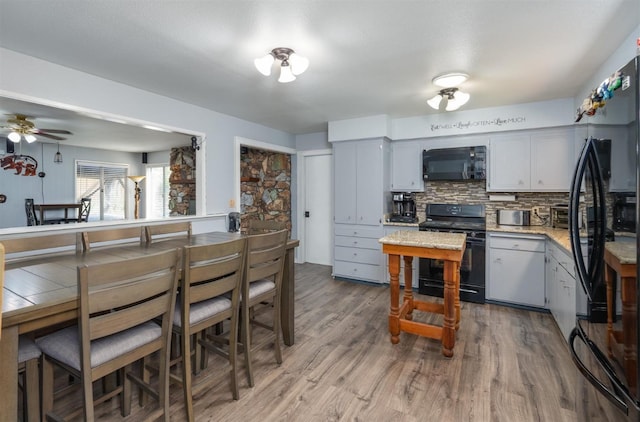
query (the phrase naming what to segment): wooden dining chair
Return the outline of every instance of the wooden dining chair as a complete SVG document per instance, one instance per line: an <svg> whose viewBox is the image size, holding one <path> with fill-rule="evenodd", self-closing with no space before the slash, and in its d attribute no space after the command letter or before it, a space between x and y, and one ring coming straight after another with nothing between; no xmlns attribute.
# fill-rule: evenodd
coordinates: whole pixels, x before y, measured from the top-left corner
<svg viewBox="0 0 640 422"><path fill-rule="evenodd" d="M248 221L248 234L250 235L267 233L286 229L286 224L287 223L273 220L258 220L254 219Z"/></svg>
<svg viewBox="0 0 640 422"><path fill-rule="evenodd" d="M175 236L183 235L190 238L192 234L192 227L191 222L179 222L177 223L171 223L145 226L145 239L147 243L151 243L157 240Z"/></svg>
<svg viewBox="0 0 640 422"><path fill-rule="evenodd" d="M151 417L169 420L169 359L170 341L182 249L173 249L168 251L142 257L78 267L79 316L77 326L68 327L37 339L37 343L43 352L43 413L46 418L53 409L53 379L54 365L61 367L82 380L83 398L83 408L73 414L83 414L84 421L94 421L94 403L100 403L120 394L122 416L130 414L131 382L144 386L144 392L158 399L159 406ZM146 365L140 365L139 374L131 372L131 364L159 351L159 373L157 391L142 381L148 379ZM115 371L120 373L121 385L96 400L93 397L93 382Z"/></svg>
<svg viewBox="0 0 640 422"><path fill-rule="evenodd" d="M25 209L27 220L27 225L29 226L33 226L40 225L40 223L37 217L37 215L35 211L34 199L32 198L26 198L25 201Z"/></svg>
<svg viewBox="0 0 640 422"><path fill-rule="evenodd" d="M93 246L94 247L108 244L130 242L144 242L144 237L141 227L132 227L128 228L123 228L100 230L82 232L81 237L82 252L89 252Z"/></svg>
<svg viewBox="0 0 640 422"><path fill-rule="evenodd" d="M254 385L251 361L252 348L260 347L263 345L252 345L251 327L255 326L272 330L274 337L274 348L276 360L279 365L282 361L280 346L280 327L281 291L288 230L281 230L275 232L248 236L247 251L244 279L242 287L242 300L241 304L242 336L246 344L245 351L247 362L247 375L250 387ZM265 309L272 310L272 321L270 325L256 319L255 307L264 303L268 305Z"/></svg>
<svg viewBox="0 0 640 422"><path fill-rule="evenodd" d="M78 217L78 222L87 222L88 220L91 208L91 200L93 200L89 197L86 197L81 199L80 207Z"/></svg>
<svg viewBox="0 0 640 422"><path fill-rule="evenodd" d="M192 399L193 395L192 390L195 386L199 390L208 384L203 381L192 387L192 355L199 356L195 352L201 346L212 352L226 356L231 366L231 387L233 398L239 399L237 368L238 329L240 294L244 271L246 247L246 237L218 244L184 247L183 260L183 274L179 296L174 317L174 331L181 339L181 360L182 365L181 376L171 376L183 384L185 408L188 421L194 421L194 415ZM230 319L230 329L228 337L229 351L223 350L216 338L204 336L207 328L211 327ZM196 344L190 344L194 335L198 339ZM194 359L196 366L198 359Z"/></svg>

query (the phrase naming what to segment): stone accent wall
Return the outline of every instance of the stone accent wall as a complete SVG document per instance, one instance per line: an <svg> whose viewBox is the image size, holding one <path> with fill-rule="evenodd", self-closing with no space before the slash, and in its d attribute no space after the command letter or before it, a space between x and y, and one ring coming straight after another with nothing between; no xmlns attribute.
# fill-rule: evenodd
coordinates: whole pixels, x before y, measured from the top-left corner
<svg viewBox="0 0 640 422"><path fill-rule="evenodd" d="M289 155L275 152L246 148L241 155L240 167L241 171L241 230L246 231L249 220L255 219L264 220L272 220L284 222L289 230L291 230L291 159Z"/></svg>
<svg viewBox="0 0 640 422"><path fill-rule="evenodd" d="M189 215L195 215L196 187L196 158L195 151L190 147L172 148L170 154L170 174L169 181L170 185L169 190L169 204L170 216Z"/></svg>

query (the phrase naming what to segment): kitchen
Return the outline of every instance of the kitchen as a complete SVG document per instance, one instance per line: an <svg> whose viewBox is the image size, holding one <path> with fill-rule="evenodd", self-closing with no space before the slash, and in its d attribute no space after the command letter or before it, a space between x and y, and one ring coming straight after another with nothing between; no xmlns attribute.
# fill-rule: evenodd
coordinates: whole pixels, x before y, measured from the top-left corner
<svg viewBox="0 0 640 422"><path fill-rule="evenodd" d="M499 142L501 136L510 137L515 133L531 149L532 139L550 134L556 138L573 139L577 145L585 135L576 133L572 125L577 97L509 106L501 106L475 110L463 110L456 113L400 118L377 114L368 118L354 118L349 121L331 120L325 137L333 146L336 158L340 155L339 149L348 147L339 145L357 140L358 145L369 143L358 139L380 139L380 146L387 149L383 160L389 160L379 171L383 173L380 187L374 195L389 193L384 202L390 204L390 193L408 189L392 187L400 170L406 168L409 172L418 174L418 179L408 178L408 182L424 183L420 162L422 150L441 147L483 145L489 147L488 170L495 169L491 164L491 154L498 150L491 148L492 142ZM209 153L206 157L206 195L208 202L203 206L208 214L227 214L227 200L234 197L231 165L233 153L232 140L234 135L269 140L277 144L292 146L302 150L315 148L308 145L297 145L299 137L251 123L234 121L230 123L217 114L200 108L100 79L69 68L60 69L58 65L8 50L3 50L3 57L7 57L9 72L18 74L26 69L43 77L30 80L25 76L2 80L2 89L11 92L19 92L38 98L51 98L65 104L81 104L101 110L138 117L148 121L165 121L176 127L195 128L209 136ZM477 182L425 184L421 193L416 193L418 215L425 216L427 204L432 202L449 203L451 199L485 205L486 228L494 228L497 208L532 209L537 206L542 216L550 205L568 202L568 193L541 192L531 187L532 172L528 169L529 187L519 190L512 187L487 190L487 185ZM376 203L374 207L363 206L375 226L384 226L381 220L390 209L373 209L382 206ZM408 340L404 344L417 344L415 352L411 356L419 360L420 352L430 354L433 350L428 343ZM485 331L473 321L473 314L466 312L467 327L488 337L498 334ZM426 367L416 369L425 385L430 382L425 373L438 373L438 367L428 362ZM414 151L405 156L410 160L415 158L417 166L393 165L397 157L403 154L403 150ZM355 389L361 402L371 399L360 383ZM357 365L354 379L366 382L365 369ZM594 80L588 84L590 89L610 73L594 75ZM521 319L532 319L534 326L544 319L527 313ZM55 80L59 86L41 83L52 75L60 75ZM307 312L313 312L313 301L300 303ZM85 93L112 91L106 98ZM625 47L623 55L629 58L636 47ZM495 313L510 313L512 308L499 306ZM372 364L374 357L364 354L359 357ZM384 327L375 326L379 336L385 337ZM384 317L388 309L384 306L375 308ZM516 202L500 196L505 194L516 195ZM83 89L76 89L69 80L78 81ZM327 343L335 339L335 334L322 332L328 336ZM328 316L327 326L339 323ZM384 348L383 353L398 353L395 349ZM352 411L345 414L357 415L358 411L346 404ZM571 157L578 156L580 148L576 146ZM358 290L363 296L376 294L363 290ZM603 71L611 72L611 66L603 65ZM466 337L468 344L474 342L474 336ZM327 347L320 341L314 344L319 348ZM326 142L319 142L314 145L326 148ZM429 395L422 392L418 397L428 399ZM550 166L551 170L561 170L562 166ZM376 175L372 173L369 180L377 182ZM628 38L633 42L637 36L635 32ZM308 324L307 329L313 333L316 328ZM588 92L577 94L580 101ZM348 331L348 322L339 326ZM556 330L554 325L543 325L547 328ZM483 343L483 348L490 348L491 344ZM562 153L550 158L561 159ZM488 201L490 195L499 200ZM327 291L339 295L328 286ZM549 418L553 413L541 413ZM488 410L481 415L491 416ZM523 166L515 165L516 169L522 170ZM385 274L384 270L378 269L379 274ZM488 175L493 186L494 178ZM394 417L403 415L400 410ZM119 101L124 97L131 101ZM518 383L519 388L527 383ZM300 225L300 219L293 226ZM381 236L377 232L371 236Z"/></svg>

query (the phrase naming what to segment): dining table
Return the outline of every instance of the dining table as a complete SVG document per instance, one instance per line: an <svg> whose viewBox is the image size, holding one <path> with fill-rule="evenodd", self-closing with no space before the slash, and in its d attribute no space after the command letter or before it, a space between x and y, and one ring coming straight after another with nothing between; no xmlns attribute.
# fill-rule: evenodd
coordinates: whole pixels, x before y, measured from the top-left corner
<svg viewBox="0 0 640 422"><path fill-rule="evenodd" d="M2 331L0 345L0 390L4 393L0 403L0 421L17 421L18 385L18 337L23 334L40 332L53 329L61 324L77 320L79 303L77 288L77 267L80 266L129 259L181 247L219 243L241 237L239 233L211 232L186 236L173 236L155 240L151 243L139 242L122 243L92 248L89 252L69 251L50 253L13 260L8 256L5 265L5 281L3 289L2 314ZM282 303L281 322L284 343L289 346L294 345L294 248L300 244L295 238L287 241L281 296Z"/></svg>
<svg viewBox="0 0 640 422"><path fill-rule="evenodd" d="M58 223L62 222L63 223L75 222L79 221L79 215L82 204L80 203L58 203L56 204L35 204L34 207L39 213L39 220L41 225L47 224ZM50 219L45 219L45 211L57 211L64 212L64 217L58 217ZM69 215L69 210L71 210L71 218Z"/></svg>

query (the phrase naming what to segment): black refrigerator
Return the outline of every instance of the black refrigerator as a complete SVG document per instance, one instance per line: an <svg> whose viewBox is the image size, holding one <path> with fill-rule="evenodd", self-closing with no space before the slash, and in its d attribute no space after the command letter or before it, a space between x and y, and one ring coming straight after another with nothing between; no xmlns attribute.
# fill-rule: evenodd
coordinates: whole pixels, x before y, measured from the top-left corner
<svg viewBox="0 0 640 422"><path fill-rule="evenodd" d="M605 249L612 247L605 243L612 227L612 210L614 206L614 196L610 191L598 145L602 138L610 141L615 148L623 143L626 152L610 163L613 171L616 165L626 164L631 178L626 196L637 198L640 175L640 144L638 138L640 131L640 94L638 74L639 57L636 57L596 88L592 99L594 103L582 111L587 113L587 137L575 169L570 196L570 233L572 252L576 270L576 289L583 289L584 295L575 295L590 303L597 303L607 291L604 275L605 267ZM608 318L593 318L577 312L575 327L569 337L569 348L577 368L575 385L578 420L640 421L640 373L637 358L640 318L637 281L640 277L636 268L635 277L635 295L626 295L626 305L616 309L616 292L621 290L620 282L610 283L613 300L604 301ZM629 241L628 249L637 263L640 244L637 223L640 211L636 200L633 228L615 237L616 242ZM611 340L612 335L623 345L624 357L612 351ZM582 227L578 226L579 216L584 217ZM613 308L609 316L607 308ZM631 160L625 164L620 160Z"/></svg>

